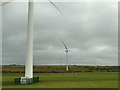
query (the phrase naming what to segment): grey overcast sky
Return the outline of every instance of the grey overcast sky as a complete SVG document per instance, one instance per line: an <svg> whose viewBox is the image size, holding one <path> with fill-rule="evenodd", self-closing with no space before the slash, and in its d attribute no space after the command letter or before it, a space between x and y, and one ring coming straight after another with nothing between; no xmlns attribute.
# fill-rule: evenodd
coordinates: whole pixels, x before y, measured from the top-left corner
<svg viewBox="0 0 120 90"><path fill-rule="evenodd" d="M73 49L69 51L69 64L79 64L100 65L118 65L118 10L117 3L103 2L99 3L99 2L65 2L57 2L55 3L62 11L64 15L62 16L57 10L57 9L52 6L51 3L47 2L36 2L34 6L34 60L34 64L60 64L60 62L65 65L65 50L63 44L62 46L61 40L63 40L66 44L69 49ZM26 53L27 23L27 3L23 2L19 2L15 3L9 3L3 6L2 16L3 22L2 20L3 28L2 38L3 42L2 41L3 49L2 53L3 55L2 60L3 64L8 64L12 63L21 64L25 64Z"/></svg>

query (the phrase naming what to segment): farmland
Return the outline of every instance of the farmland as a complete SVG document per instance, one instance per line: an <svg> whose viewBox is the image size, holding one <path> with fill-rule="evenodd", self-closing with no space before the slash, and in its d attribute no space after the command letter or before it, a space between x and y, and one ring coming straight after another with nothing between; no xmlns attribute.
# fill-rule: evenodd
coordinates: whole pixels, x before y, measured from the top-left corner
<svg viewBox="0 0 120 90"><path fill-rule="evenodd" d="M34 73L35 78L36 77L40 76L39 77L40 82L29 85L16 85L14 84L14 80L15 78L19 78L24 76L24 73L3 73L2 77L3 81L2 80L3 86L3 88L118 88L118 73L116 72L81 72L77 73Z"/></svg>
<svg viewBox="0 0 120 90"><path fill-rule="evenodd" d="M73 65L69 65L69 72L101 72L99 71L106 72L118 72L118 67L116 66L85 66ZM62 66L59 65L55 65L57 66L53 65L49 66L51 65L47 66L49 65L40 65L42 66L38 65L34 65L33 68L34 73L61 73L66 72L66 66L64 65L60 65ZM4 73L24 73L25 71L25 66L23 65L3 65L2 68L1 72L2 71Z"/></svg>
<svg viewBox="0 0 120 90"><path fill-rule="evenodd" d="M118 88L118 71L117 73L118 67L116 66L77 66L73 65L69 66L69 70L70 71L66 72L65 66L41 66L35 65L34 68L34 77L39 77L40 82L29 85L15 85L14 83L14 79L17 78L24 77L25 66L23 65L3 65L1 71L2 69L3 74L2 75L2 83L3 88ZM102 71L102 72L99 71L103 70Z"/></svg>

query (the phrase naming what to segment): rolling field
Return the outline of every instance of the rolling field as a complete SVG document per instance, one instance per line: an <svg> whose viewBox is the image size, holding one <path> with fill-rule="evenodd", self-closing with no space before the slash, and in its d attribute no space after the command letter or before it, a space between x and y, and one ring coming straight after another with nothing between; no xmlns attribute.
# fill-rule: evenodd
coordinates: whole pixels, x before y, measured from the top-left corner
<svg viewBox="0 0 120 90"><path fill-rule="evenodd" d="M24 74L22 73L3 73L2 76L2 82L3 86L1 87L6 88L118 88L118 73L116 72L81 72L77 73L35 73L34 75L35 77L39 77L40 79L41 80L37 83L36 83L29 85L15 85L14 83L14 79L17 78L24 77Z"/></svg>

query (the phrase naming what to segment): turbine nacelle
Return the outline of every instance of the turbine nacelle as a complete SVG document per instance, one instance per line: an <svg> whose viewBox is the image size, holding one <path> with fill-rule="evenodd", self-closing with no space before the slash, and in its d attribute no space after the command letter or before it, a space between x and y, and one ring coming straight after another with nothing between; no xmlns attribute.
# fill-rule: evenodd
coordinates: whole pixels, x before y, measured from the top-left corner
<svg viewBox="0 0 120 90"><path fill-rule="evenodd" d="M65 50L66 54L68 51L69 50Z"/></svg>

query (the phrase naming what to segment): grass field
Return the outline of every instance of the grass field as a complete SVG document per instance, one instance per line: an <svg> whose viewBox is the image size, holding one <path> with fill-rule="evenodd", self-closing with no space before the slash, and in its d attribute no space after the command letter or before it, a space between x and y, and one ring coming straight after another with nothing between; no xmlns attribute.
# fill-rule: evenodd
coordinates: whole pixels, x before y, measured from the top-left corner
<svg viewBox="0 0 120 90"><path fill-rule="evenodd" d="M1 87L6 88L118 88L118 73L116 72L81 72L79 73L35 73L34 76L39 76L40 80L40 82L29 85L15 85L14 83L14 79L17 78L24 77L24 74L22 73L7 73L2 75L2 80L3 86Z"/></svg>

